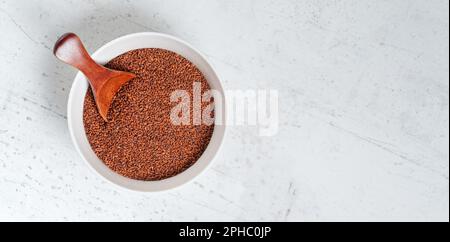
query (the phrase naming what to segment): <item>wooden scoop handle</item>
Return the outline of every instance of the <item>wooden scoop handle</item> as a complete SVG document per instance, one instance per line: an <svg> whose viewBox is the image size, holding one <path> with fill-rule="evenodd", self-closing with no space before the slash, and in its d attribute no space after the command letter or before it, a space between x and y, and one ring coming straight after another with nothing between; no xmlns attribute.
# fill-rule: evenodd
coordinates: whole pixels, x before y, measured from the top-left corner
<svg viewBox="0 0 450 242"><path fill-rule="evenodd" d="M72 33L66 33L58 39L54 46L53 52L56 57L62 61L78 69L83 72L89 81L94 90L100 88L103 83L104 78L100 78L105 75L110 71L102 66L98 64L92 59L82 43L80 39L76 34Z"/></svg>

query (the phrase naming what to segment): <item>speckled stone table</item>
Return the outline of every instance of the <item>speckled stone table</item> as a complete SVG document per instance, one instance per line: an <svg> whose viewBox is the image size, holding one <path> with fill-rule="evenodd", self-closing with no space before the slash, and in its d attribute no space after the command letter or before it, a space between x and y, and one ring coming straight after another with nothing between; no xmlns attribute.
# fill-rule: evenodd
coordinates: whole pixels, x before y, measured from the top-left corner
<svg viewBox="0 0 450 242"><path fill-rule="evenodd" d="M418 220L449 221L449 4L447 0L346 1L252 1L248 0L216 1L48 1L2 0L0 4L0 74L0 220L58 220L183 221L197 220L218 221L251 221ZM255 129L247 127L230 127L224 146L212 167L190 184L166 193L144 194L120 190L93 174L74 149L67 128L66 103L71 84L76 71L57 61L51 54L52 44L61 33L74 31L82 37L91 52L110 40L128 33L147 31L157 31L175 35L191 43L207 56L222 78L226 89L276 89L279 93L279 133L272 137L259 137Z"/></svg>

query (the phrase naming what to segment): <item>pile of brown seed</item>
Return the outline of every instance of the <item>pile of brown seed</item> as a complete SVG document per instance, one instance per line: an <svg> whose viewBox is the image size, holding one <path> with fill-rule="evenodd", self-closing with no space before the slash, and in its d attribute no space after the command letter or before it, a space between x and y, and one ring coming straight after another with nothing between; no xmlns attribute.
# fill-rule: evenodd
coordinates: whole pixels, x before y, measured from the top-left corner
<svg viewBox="0 0 450 242"><path fill-rule="evenodd" d="M186 90L192 96L192 88L193 82L201 82L203 92L210 89L206 80L200 71L190 62L178 54L166 50L149 48L130 51L119 56L108 62L105 66L112 69L132 72L137 76L120 89L111 106L108 115L109 122L105 122L98 113L92 93L90 88L85 96L83 119L87 137L95 153L106 165L119 174L133 179L144 180L159 180L173 176L183 171L195 163L207 147L215 125L172 125L170 118L170 111L177 103L170 103L170 94L176 90ZM192 122L192 106L191 108L191 124ZM209 103L202 103L203 107Z"/></svg>

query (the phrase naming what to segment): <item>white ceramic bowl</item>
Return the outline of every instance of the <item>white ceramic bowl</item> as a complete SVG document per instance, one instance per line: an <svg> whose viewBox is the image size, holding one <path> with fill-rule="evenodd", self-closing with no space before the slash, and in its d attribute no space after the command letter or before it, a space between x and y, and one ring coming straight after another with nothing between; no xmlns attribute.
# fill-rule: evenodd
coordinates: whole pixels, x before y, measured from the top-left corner
<svg viewBox="0 0 450 242"><path fill-rule="evenodd" d="M225 125L216 125L209 144L207 148L199 159L189 168L175 176L163 180L155 181L141 181L128 178L121 175L111 170L96 156L89 143L86 136L83 123L83 105L86 92L89 84L83 74L80 71L76 76L72 85L68 101L68 125L72 140L77 150L81 156L94 171L107 180L121 187L132 190L148 192L168 190L186 183L201 173L211 163L218 152L224 138L225 132ZM116 39L106 44L96 51L92 56L95 61L99 63L104 64L119 55L134 49L145 48L160 48L169 50L177 53L186 58L198 67L204 75L212 89L219 91L222 95L222 110L218 110L224 115L225 104L223 89L219 79L212 67L200 52L187 43L179 39L169 35L151 32L145 32L127 35Z"/></svg>

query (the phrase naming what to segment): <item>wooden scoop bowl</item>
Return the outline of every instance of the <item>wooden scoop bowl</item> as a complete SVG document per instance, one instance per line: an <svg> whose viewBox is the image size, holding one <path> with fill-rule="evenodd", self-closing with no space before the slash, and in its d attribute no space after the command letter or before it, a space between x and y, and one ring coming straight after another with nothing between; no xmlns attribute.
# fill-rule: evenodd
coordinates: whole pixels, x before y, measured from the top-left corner
<svg viewBox="0 0 450 242"><path fill-rule="evenodd" d="M134 74L126 72L113 70L107 68L95 62L86 50L78 36L73 33L66 33L57 40L54 47L53 52L56 57L62 61L78 69L87 77L93 92L98 111L102 118L106 121L109 108L116 94L123 85L135 76Z"/></svg>

